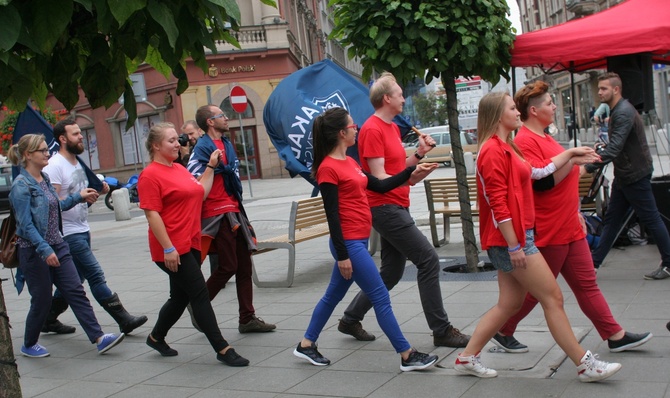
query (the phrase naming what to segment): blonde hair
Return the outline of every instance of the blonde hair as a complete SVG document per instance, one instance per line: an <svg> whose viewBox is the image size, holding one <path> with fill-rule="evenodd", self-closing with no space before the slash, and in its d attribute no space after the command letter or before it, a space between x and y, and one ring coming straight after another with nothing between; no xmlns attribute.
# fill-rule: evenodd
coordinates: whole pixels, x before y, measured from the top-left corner
<svg viewBox="0 0 670 398"><path fill-rule="evenodd" d="M154 157L154 149L153 145L161 142L164 138L164 134L165 130L175 128L173 124L169 122L163 122L155 124L151 127L146 140L145 147L152 161Z"/></svg>
<svg viewBox="0 0 670 398"><path fill-rule="evenodd" d="M477 128L478 142L478 149L480 149L485 142L496 134L499 122L505 109L505 102L508 97L511 97L508 92L500 91L490 92L483 96L479 102ZM517 154L522 158L524 158L520 151L513 142L512 134L508 134L506 143L510 145Z"/></svg>
<svg viewBox="0 0 670 398"><path fill-rule="evenodd" d="M378 109L382 107L383 103L383 99L384 95L390 95L395 83L397 83L396 78L389 72L383 72L381 76L373 83L370 89L370 101L374 108L374 109Z"/></svg>
<svg viewBox="0 0 670 398"><path fill-rule="evenodd" d="M7 156L9 161L16 166L26 167L26 160L23 156L28 152L32 152L37 151L42 143L46 141L44 135L40 134L26 134L20 138L17 144L12 145L9 149Z"/></svg>

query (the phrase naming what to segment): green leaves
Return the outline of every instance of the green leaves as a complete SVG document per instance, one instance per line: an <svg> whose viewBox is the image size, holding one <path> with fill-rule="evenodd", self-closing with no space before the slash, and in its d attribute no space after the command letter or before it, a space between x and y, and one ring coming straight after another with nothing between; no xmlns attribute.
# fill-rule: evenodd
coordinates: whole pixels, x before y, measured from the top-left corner
<svg viewBox="0 0 670 398"><path fill-rule="evenodd" d="M171 47L174 48L179 34L177 27L174 21L174 16L168 6L163 3L154 0L150 0L147 8L152 18L164 29Z"/></svg>
<svg viewBox="0 0 670 398"><path fill-rule="evenodd" d="M32 13L31 18L24 20L27 29L40 51L44 54L49 54L52 50L55 44L64 32L72 16L73 8L73 0L67 0L56 1L46 0L40 0L32 4Z"/></svg>
<svg viewBox="0 0 670 398"><path fill-rule="evenodd" d="M505 75L511 58L509 50L514 38L509 20L505 18L508 8L504 2L483 0L448 0L427 2L390 0L331 0L329 5L333 7L336 28L330 36L340 40L344 46L351 46L348 50L349 57L360 56L364 69L364 79L368 79L370 72L388 70L393 73L400 82L405 83L424 75L427 69L434 76L448 71L455 75L480 75L491 81L499 79L500 74Z"/></svg>
<svg viewBox="0 0 670 398"><path fill-rule="evenodd" d="M132 15L134 13L141 10L147 6L147 0L107 0L110 9L112 14L120 26L124 24Z"/></svg>
<svg viewBox="0 0 670 398"><path fill-rule="evenodd" d="M0 6L0 51L6 51L12 48L15 44L19 36L19 31L21 24L20 15L14 6L10 4L11 5Z"/></svg>
<svg viewBox="0 0 670 398"><path fill-rule="evenodd" d="M235 28L240 20L240 12L235 0L48 0L15 1L0 0L0 102L13 109L22 109L30 97L42 105L47 95L52 94L69 110L79 102L80 87L92 107L108 107L116 103L120 95L124 94L126 110L132 124L135 117L135 103L128 77L142 63L149 63L168 79L172 75L177 78L177 94L184 92L188 86L185 64L186 57L192 57L196 65L206 72L208 67L205 57L204 47L216 50L215 40L224 40L239 47L237 40L229 33L228 22ZM277 6L274 0L261 0L266 5Z"/></svg>

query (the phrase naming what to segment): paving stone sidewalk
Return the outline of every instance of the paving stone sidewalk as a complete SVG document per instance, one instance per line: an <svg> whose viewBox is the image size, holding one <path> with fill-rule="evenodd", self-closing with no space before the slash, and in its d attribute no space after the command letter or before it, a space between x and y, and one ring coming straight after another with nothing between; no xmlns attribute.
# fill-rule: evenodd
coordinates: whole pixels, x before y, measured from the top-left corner
<svg viewBox="0 0 670 398"><path fill-rule="evenodd" d="M251 335L237 333L237 307L234 279L212 302L224 337L252 363L247 368L231 368L217 362L208 341L190 325L189 315L184 315L166 338L180 355L164 359L144 342L168 293L167 278L150 260L147 245L147 224L139 210L133 210L131 221L114 222L112 213L96 204L90 217L95 254L104 268L109 286L118 293L129 312L146 314L150 321L108 354L100 356L88 341L70 310L59 319L78 328L73 335L42 335L40 342L52 352L49 358L34 359L17 356L24 397L418 397L429 396L456 397L626 397L633 396L670 398L668 371L670 360L670 333L664 328L670 317L670 280L646 281L641 276L658 265L659 257L655 245L631 246L623 250L613 250L597 277L616 319L631 332L651 331L656 337L637 351L611 354L579 307L567 285L560 278L567 314L584 347L600 354L603 360L621 362L624 368L606 383L580 384L574 366L552 341L539 306L522 323L516 336L532 348L528 354L504 354L490 351L493 345L489 343L482 355L486 364L500 370L498 378L485 380L457 374L451 369L457 350L434 347L420 304L415 278L411 277L412 265L407 276L391 292L393 309L407 338L417 349L438 354L442 358L438 366L424 372L400 372L398 357L376 323L373 311L364 322L365 328L379 337L373 342L362 343L337 332L337 320L358 289L354 286L333 314L319 340L319 350L333 361L329 367L315 367L291 355L305 329L313 309L324 291L333 265L325 237L297 245L296 279L292 288L254 289L257 315L279 326L274 333ZM445 306L454 325L467 333L472 333L479 317L495 303L498 289L494 273L483 273L474 278L444 274L441 283ZM291 200L309 196L311 188L304 180L252 180L254 197L246 199L246 208L260 237L274 235L285 229ZM1 278L10 278L2 284L11 322L14 352L19 353L30 298L27 291L18 297L8 270L0 269ZM286 259L279 250L256 258L256 265L266 278L279 277L286 271ZM419 184L412 189L412 213L427 236L424 188ZM455 226L452 243L437 249L442 258L464 256L460 225ZM115 324L97 303L92 304L105 332L118 331ZM453 175L453 169L440 168L433 177Z"/></svg>

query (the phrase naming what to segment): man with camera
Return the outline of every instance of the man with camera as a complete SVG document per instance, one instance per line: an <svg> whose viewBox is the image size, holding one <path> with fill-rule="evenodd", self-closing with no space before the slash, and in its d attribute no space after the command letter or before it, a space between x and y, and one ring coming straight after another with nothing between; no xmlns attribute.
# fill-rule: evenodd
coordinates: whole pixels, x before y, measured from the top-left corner
<svg viewBox="0 0 670 398"><path fill-rule="evenodd" d="M594 267L598 268L608 253L617 237L628 210L631 206L640 221L645 227L656 243L662 259L660 266L644 276L645 279L656 280L670 277L670 236L660 216L651 187L651 177L653 170L653 164L646 138L643 121L635 108L627 100L622 98L622 83L618 74L609 72L598 78L598 93L601 101L610 107L609 134L609 145L602 145L597 149L603 162L584 166L590 173L610 162L614 165L614 176L609 203L604 219L604 225L599 244L593 254Z"/></svg>
<svg viewBox="0 0 670 398"><path fill-rule="evenodd" d="M181 144L180 156L176 161L186 167L190 157L197 141L202 135L202 130L198 126L195 120L187 120L181 128L182 132L177 140Z"/></svg>

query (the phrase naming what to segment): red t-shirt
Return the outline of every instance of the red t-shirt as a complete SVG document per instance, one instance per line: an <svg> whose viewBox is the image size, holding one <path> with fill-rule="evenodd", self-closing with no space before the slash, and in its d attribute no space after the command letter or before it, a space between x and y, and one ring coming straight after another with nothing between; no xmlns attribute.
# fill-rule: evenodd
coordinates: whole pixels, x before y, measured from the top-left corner
<svg viewBox="0 0 670 398"><path fill-rule="evenodd" d="M578 183L579 179L579 167L574 165L572 170L564 179L551 189L540 192L534 191L534 197L536 220L536 229L535 240L538 247L566 244L582 239L586 236L578 219L579 205ZM524 126L520 130L515 139L515 143L523 153L525 158L535 167L543 167L548 164L551 158L563 152L563 147L547 134L540 136L532 132Z"/></svg>
<svg viewBox="0 0 670 398"><path fill-rule="evenodd" d="M358 136L358 145L359 155L363 169L367 172L371 172L367 160L373 158L384 158L384 164L385 170L388 175L394 175L402 171L406 168L406 153L401 142L400 131L398 127L395 123L387 123L373 114L362 126ZM409 198L409 186L402 186L383 194L368 191L368 198L370 206L373 207L388 204L394 204L409 208L410 203Z"/></svg>
<svg viewBox="0 0 670 398"><path fill-rule="evenodd" d="M221 174L215 174L211 190L204 203L202 213L202 217L203 219L231 212L239 212L239 204L236 198L228 194L225 189L223 175ZM223 142L220 140L212 140L218 149L222 150L221 161L224 165L227 161L227 159Z"/></svg>
<svg viewBox="0 0 670 398"><path fill-rule="evenodd" d="M366 193L367 178L356 161L349 157L344 160L339 160L326 155L316 174L318 184L329 183L336 185L338 189L339 214L342 232L345 240L367 239L369 237L372 223L371 215Z"/></svg>
<svg viewBox="0 0 670 398"><path fill-rule="evenodd" d="M138 182L138 192L141 198L140 207L144 210L152 210L159 213L165 225L169 237L177 252L182 255L188 252L193 248L200 250L201 226L200 212L203 204L204 188L184 167L176 163L169 167L153 161L140 174ZM149 244L152 260L156 262L164 262L163 248L149 227Z"/></svg>

